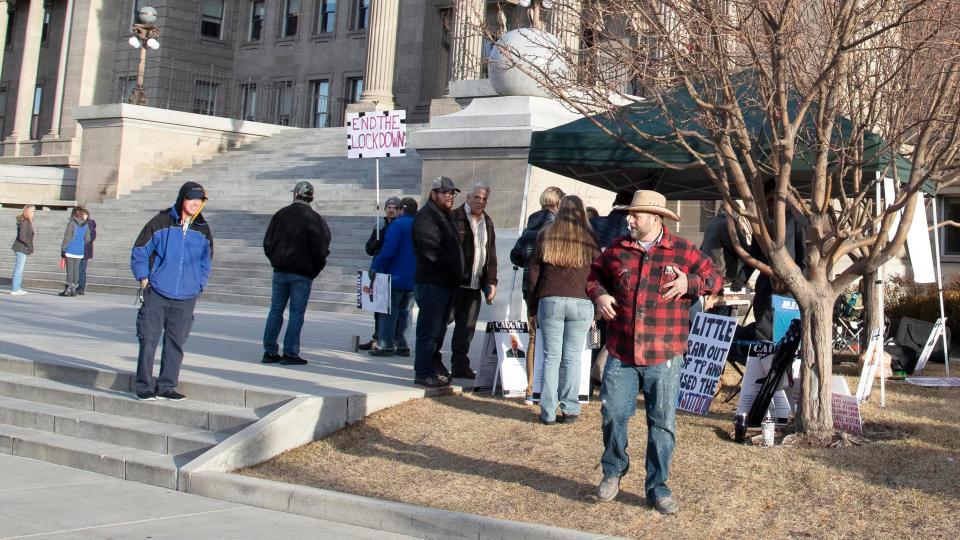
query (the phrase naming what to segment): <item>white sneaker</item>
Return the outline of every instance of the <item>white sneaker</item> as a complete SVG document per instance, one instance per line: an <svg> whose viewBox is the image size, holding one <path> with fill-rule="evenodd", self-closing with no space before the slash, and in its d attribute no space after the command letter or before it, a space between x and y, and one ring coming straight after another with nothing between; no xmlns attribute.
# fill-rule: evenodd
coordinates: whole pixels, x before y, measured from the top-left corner
<svg viewBox="0 0 960 540"><path fill-rule="evenodd" d="M26 290L20 289L19 290L13 291L10 292L11 295L25 295L29 293Z"/></svg>

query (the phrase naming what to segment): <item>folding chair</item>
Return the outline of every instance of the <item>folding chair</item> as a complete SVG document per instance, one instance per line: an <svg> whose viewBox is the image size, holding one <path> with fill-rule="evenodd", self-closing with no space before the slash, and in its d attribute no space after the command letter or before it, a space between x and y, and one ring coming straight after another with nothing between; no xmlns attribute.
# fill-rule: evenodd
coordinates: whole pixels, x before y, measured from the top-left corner
<svg viewBox="0 0 960 540"><path fill-rule="evenodd" d="M833 351L838 352L843 352L847 350L855 354L859 354L861 335L863 331L863 323L864 309L862 295L858 292L847 292L840 296L834 306L834 330Z"/></svg>

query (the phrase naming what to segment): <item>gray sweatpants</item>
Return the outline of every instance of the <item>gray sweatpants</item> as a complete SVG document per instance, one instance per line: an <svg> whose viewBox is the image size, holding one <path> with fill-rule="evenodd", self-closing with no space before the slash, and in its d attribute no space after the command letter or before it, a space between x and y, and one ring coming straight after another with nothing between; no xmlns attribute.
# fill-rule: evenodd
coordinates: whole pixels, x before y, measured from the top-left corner
<svg viewBox="0 0 960 540"><path fill-rule="evenodd" d="M80 266L82 259L78 258L66 257L66 286L74 289L78 286Z"/></svg>

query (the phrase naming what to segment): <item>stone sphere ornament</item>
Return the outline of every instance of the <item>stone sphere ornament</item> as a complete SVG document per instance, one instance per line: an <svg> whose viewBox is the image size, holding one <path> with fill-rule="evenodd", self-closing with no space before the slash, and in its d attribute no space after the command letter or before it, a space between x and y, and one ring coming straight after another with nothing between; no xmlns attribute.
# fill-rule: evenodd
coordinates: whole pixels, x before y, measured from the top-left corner
<svg viewBox="0 0 960 540"><path fill-rule="evenodd" d="M534 73L544 72L550 74L556 80L563 80L569 74L569 67L561 54L564 46L556 36L547 32L531 28L521 28L505 33L497 42L490 54L488 71L490 81L495 91L502 96L522 96L551 97L549 93L532 77L522 71L518 65Z"/></svg>

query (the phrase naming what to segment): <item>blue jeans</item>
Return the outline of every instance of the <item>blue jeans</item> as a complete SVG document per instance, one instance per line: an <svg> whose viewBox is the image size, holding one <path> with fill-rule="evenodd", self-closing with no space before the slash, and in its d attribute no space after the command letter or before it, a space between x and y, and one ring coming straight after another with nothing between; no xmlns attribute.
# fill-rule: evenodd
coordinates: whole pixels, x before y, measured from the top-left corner
<svg viewBox="0 0 960 540"><path fill-rule="evenodd" d="M13 272L11 287L11 292L21 290L22 286L22 276L23 270L27 257L26 253L19 252L15 252L15 264Z"/></svg>
<svg viewBox="0 0 960 540"><path fill-rule="evenodd" d="M541 391L540 395L541 419L545 421L555 421L558 403L563 413L569 415L580 415L580 404L578 400L578 393L580 381L580 364L586 342L586 335L594 315L593 303L585 299L553 296L540 299L538 306L538 324L542 334L542 348L544 356Z"/></svg>
<svg viewBox="0 0 960 540"><path fill-rule="evenodd" d="M628 444L628 420L635 414L638 394L642 390L644 396L648 433L647 437L645 494L650 503L672 494L666 484L673 450L675 445L675 416L681 367L683 357L679 356L660 364L648 366L633 366L624 364L612 355L608 358L604 371L600 397L602 404L601 410L604 451L601 461L604 477L622 477L629 469L629 457L626 451Z"/></svg>
<svg viewBox="0 0 960 540"><path fill-rule="evenodd" d="M263 341L264 352L271 354L278 354L279 348L277 342L283 323L283 314L289 300L289 319L283 343L283 354L290 356L298 356L300 351L300 335L304 322L304 315L311 294L312 282L310 278L300 275L274 271L272 281L272 290L271 305L264 330Z"/></svg>
<svg viewBox="0 0 960 540"><path fill-rule="evenodd" d="M411 311L414 304L414 291L391 288L391 306L389 314L378 313L378 344L381 349L410 348L407 335L409 330Z"/></svg>
<svg viewBox="0 0 960 540"><path fill-rule="evenodd" d="M414 284L414 294L419 310L416 331L416 347L414 365L416 379L423 379L436 375L436 365L441 362L439 356L446 332L455 289L429 284Z"/></svg>

